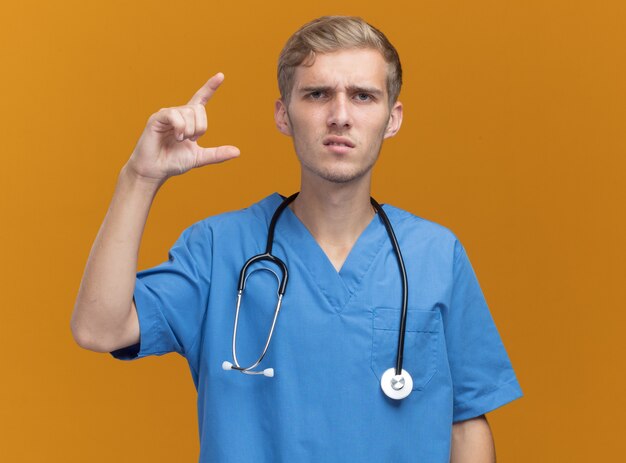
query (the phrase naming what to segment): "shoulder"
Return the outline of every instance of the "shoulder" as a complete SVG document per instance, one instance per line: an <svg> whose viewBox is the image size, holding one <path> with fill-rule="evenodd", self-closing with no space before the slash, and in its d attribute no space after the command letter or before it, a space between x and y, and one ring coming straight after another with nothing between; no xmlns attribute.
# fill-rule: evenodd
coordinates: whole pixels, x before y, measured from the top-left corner
<svg viewBox="0 0 626 463"><path fill-rule="evenodd" d="M196 238L207 239L211 241L216 235L227 238L242 232L248 232L253 231L258 228L262 229L266 229L271 219L272 214L282 199L279 194L274 193L247 207L241 209L225 212L207 217L188 226L183 232L182 236L189 239Z"/></svg>
<svg viewBox="0 0 626 463"><path fill-rule="evenodd" d="M468 268L469 261L464 247L456 234L447 227L443 225L390 205L385 205L384 209L388 215L402 249L406 249L407 253L416 252L423 258L432 258L431 262L436 262L442 264L442 268L451 269L453 273Z"/></svg>
<svg viewBox="0 0 626 463"><path fill-rule="evenodd" d="M443 225L416 215L412 213L385 203L384 208L397 234L400 233L405 237L423 240L433 240L441 244L445 244L454 248L459 242L457 237L450 229Z"/></svg>

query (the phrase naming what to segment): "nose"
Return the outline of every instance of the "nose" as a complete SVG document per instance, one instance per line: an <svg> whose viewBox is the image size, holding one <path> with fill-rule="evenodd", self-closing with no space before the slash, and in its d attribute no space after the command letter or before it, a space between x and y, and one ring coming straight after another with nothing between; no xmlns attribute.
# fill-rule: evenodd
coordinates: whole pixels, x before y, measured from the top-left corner
<svg viewBox="0 0 626 463"><path fill-rule="evenodd" d="M345 95L337 93L328 106L329 109L327 122L328 126L342 129L351 127L352 123L352 120L350 112L349 102Z"/></svg>

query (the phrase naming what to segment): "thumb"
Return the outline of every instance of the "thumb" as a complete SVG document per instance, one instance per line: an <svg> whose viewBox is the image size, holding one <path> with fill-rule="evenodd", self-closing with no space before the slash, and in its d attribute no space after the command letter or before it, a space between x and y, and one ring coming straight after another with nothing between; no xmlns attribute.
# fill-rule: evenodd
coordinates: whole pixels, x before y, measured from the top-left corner
<svg viewBox="0 0 626 463"><path fill-rule="evenodd" d="M199 146L196 155L196 167L199 167L211 164L219 163L239 156L240 151L237 147L229 145L224 145L224 146L204 148Z"/></svg>

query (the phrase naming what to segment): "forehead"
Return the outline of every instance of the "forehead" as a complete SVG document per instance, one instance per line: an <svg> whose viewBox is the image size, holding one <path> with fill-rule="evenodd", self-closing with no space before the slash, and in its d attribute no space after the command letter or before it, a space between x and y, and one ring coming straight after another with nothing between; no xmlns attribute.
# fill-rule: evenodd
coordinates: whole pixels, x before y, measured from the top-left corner
<svg viewBox="0 0 626 463"><path fill-rule="evenodd" d="M338 87L345 86L365 86L378 88L382 91L386 91L387 64L379 51L372 49L346 49L328 53L317 53L313 65L301 65L296 68L294 75L294 92L303 87L322 86Z"/></svg>

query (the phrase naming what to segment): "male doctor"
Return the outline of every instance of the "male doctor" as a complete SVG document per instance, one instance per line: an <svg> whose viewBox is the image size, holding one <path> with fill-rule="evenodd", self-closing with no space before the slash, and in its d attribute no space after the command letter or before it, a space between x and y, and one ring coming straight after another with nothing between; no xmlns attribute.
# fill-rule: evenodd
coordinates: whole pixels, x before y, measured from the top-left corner
<svg viewBox="0 0 626 463"><path fill-rule="evenodd" d="M301 167L301 190L276 221L272 252L289 268L289 278L273 338L259 369L272 367L275 376L249 375L224 366L224 360L233 360L232 341L239 271L249 257L264 253L270 220L285 198L276 193L245 209L210 217L187 228L171 249L167 262L136 274L138 249L149 209L161 185L172 176L239 156L236 146L202 147L195 141L208 130L205 106L225 78L220 72L212 77L182 106L164 108L152 114L130 158L120 173L112 202L91 250L70 325L79 346L126 360L176 351L187 359L197 391L202 462L355 462L386 461L436 463L495 462L494 443L484 414L521 396L521 391L463 246L448 229L388 205L384 205L404 258L408 282L408 304L403 368L412 376L406 398L389 398L381 388L381 376L395 364L402 303L402 288L398 260L379 212L370 201L371 175L384 139L396 135L402 125L403 107L398 100L402 75L398 54L384 35L361 19L354 17L323 17L306 24L290 38L278 59L279 99L274 107L277 130L292 138ZM236 347L241 365L253 364L265 342L274 313L277 283L271 263L252 268L241 304Z"/></svg>

